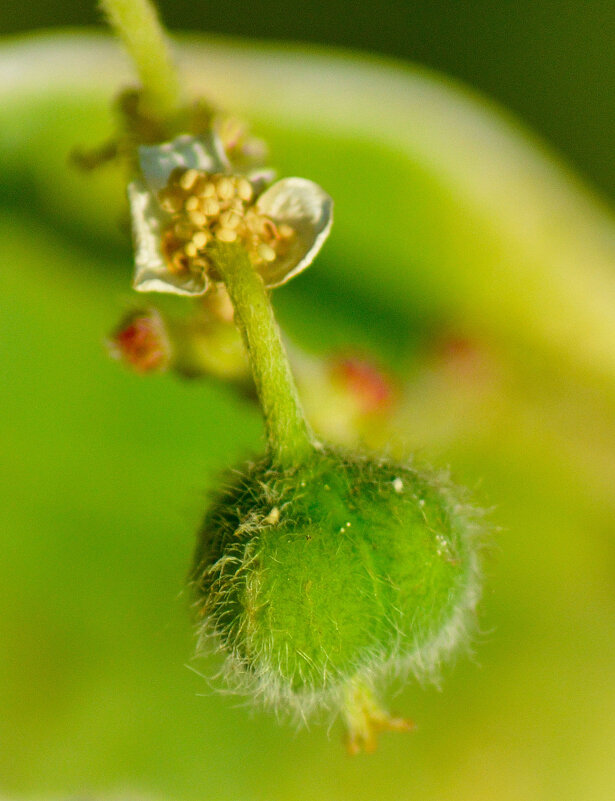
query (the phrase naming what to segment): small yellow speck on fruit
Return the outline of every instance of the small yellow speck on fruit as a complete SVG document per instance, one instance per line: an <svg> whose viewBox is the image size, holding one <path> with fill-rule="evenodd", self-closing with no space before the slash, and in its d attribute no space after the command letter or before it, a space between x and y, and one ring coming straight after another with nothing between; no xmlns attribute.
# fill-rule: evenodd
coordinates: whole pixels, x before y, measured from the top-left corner
<svg viewBox="0 0 615 801"><path fill-rule="evenodd" d="M197 255L198 249L194 241L186 243L184 250L185 254L190 258L195 258Z"/></svg>
<svg viewBox="0 0 615 801"><path fill-rule="evenodd" d="M279 522L280 518L280 511L278 507L273 507L270 512L264 520L264 522L268 524L273 525Z"/></svg>

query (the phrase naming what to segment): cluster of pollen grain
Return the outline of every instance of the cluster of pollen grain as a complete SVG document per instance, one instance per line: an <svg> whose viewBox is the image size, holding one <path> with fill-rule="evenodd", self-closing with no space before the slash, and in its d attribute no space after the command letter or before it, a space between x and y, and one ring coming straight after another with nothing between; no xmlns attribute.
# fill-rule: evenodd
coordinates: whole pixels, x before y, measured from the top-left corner
<svg viewBox="0 0 615 801"><path fill-rule="evenodd" d="M162 236L162 249L169 269L176 274L191 271L209 271L214 267L207 255L207 246L214 241L243 244L255 266L273 261L285 252L295 231L287 224L277 225L268 217L258 212L254 204L254 191L249 181L244 177L224 174L208 174L202 171L178 168L172 173L166 186L158 193L160 207L172 217Z"/></svg>

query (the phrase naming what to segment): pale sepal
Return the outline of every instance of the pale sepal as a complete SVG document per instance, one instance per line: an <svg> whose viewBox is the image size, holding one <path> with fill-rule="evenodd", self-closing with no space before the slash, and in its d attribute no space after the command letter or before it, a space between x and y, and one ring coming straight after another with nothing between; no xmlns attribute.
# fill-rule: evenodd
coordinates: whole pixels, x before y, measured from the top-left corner
<svg viewBox="0 0 615 801"><path fill-rule="evenodd" d="M135 181L128 185L128 196L131 212L133 238L135 254L135 270L133 280L133 289L142 292L159 292L190 296L200 296L206 291L208 283L204 273L190 271L180 274L175 274L169 269L161 249L162 232L170 217L160 207L156 198L143 181Z"/></svg>
<svg viewBox="0 0 615 801"><path fill-rule="evenodd" d="M188 169L195 169L209 173L223 173L229 171L230 165L224 151L222 143L215 133L211 132L200 136L182 135L169 142L160 145L150 146L140 146L138 150L140 167L146 182L151 189L156 192L165 187L174 168Z"/></svg>
<svg viewBox="0 0 615 801"><path fill-rule="evenodd" d="M327 237L333 221L333 200L318 184L306 179L295 177L280 179L259 197L256 204L257 210L268 217L278 226L285 224L293 228L294 234L283 254L270 263L258 267L267 288L279 287L307 268L313 260Z"/></svg>

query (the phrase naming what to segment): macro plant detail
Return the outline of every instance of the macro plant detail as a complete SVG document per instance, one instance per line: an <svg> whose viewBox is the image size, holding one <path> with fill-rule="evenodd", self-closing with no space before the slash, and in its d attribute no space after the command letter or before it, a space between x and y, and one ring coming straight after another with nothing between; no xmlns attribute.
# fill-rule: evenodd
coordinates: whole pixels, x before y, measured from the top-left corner
<svg viewBox="0 0 615 801"><path fill-rule="evenodd" d="M222 488L212 499L199 535L191 576L199 654L215 650L222 654L224 684L299 722L341 714L346 724L349 751L373 750L379 730L410 730L414 724L388 713L380 700L387 682L396 676L438 679L441 663L470 637L480 590L480 515L444 473L365 451L323 444L306 419L268 294L308 268L327 238L332 225L332 198L314 182L297 176L273 181L273 171L252 159L236 145L244 133L225 139L215 113L200 116L196 127L194 108L210 108L205 100L186 106L169 57L142 65L143 42L134 43L133 14L147 13L154 47L165 41L148 6L105 0L108 17L134 56L144 85L119 97L129 135L120 150L129 170L128 194L135 251L134 288L140 292L180 295L193 305L183 322L168 324L154 306L126 317L110 341L111 352L142 373L173 367L185 375L211 372L227 379L245 378L245 364L232 347L231 362L215 361L218 345L232 342L234 326L240 333L265 425L266 454L236 468L221 480ZM329 373L331 381L360 390L358 416L387 407L393 392L374 368L349 359ZM138 115L126 101L126 97L138 97ZM198 348L209 353L209 360L194 355ZM195 344L205 330L204 344Z"/></svg>
<svg viewBox="0 0 615 801"><path fill-rule="evenodd" d="M144 180L132 182L128 188L136 247L134 287L141 292L158 291L189 295L201 295L207 290L208 278L217 277L215 263L207 249L213 243L241 243L268 287L279 286L309 266L328 233L332 220L330 199L317 185L304 179L292 178L281 180L262 191L267 172L257 171L247 176L232 174L219 139L213 131L208 138L183 136L168 144L139 148L139 161Z"/></svg>
<svg viewBox="0 0 615 801"><path fill-rule="evenodd" d="M226 657L222 674L228 685L301 722L318 713L342 713L348 729L348 745L351 752L375 748L375 734L382 729L411 729L412 723L388 715L377 698L387 677L412 674L423 680L436 678L442 660L467 637L478 596L479 576L475 536L477 532L476 514L444 477L375 457L316 447L291 466L283 467L269 455L234 475L207 514L198 545L194 576L201 648L218 647Z"/></svg>
<svg viewBox="0 0 615 801"><path fill-rule="evenodd" d="M7 28L0 48L2 365L3 527L0 693L0 795L7 798L125 798L401 801L407 798L518 801L611 801L613 795L615 575L613 565L615 442L615 217L586 175L614 195L607 144L613 120L600 87L608 80L607 24L593 30L605 53L573 47L607 11L577 4L539 9L469 3L461 15L473 23L471 55L465 28L431 6L428 38L422 15L407 32L408 8L397 7L399 52L426 65L328 47L366 21L359 7L351 19L296 13L268 16L260 9L161 5L173 28L171 59L152 45L154 76L136 69L104 27L17 31L47 21L27 7L16 17L10 0L0 13ZM206 291L197 295L135 291L127 185L140 184L160 206L140 163L141 148L181 148L181 137L215 151L223 165L202 165L208 181L247 179L255 192L245 211L280 178L312 178L335 202L335 224L309 269L279 288L266 287L244 241L217 240L218 221L208 218ZM214 260L244 255L273 309L309 433L309 447L277 454L266 436L239 315ZM462 633L429 670L427 635L413 657L403 658L408 605L395 599L407 541L386 525L386 508L409 512L428 485L440 499L427 513L427 529L451 527L443 550L423 531L424 552L440 582L457 580ZM477 555L485 574L468 585L454 546ZM494 511L495 532L483 535L469 499ZM57 24L84 22L62 4L44 8ZM378 26L362 26L367 49L392 26L388 14ZM251 39L221 37L196 27L231 31L240 18ZM477 634L470 588L483 584ZM469 495L425 464L449 468ZM178 222L172 209L158 211L161 230ZM378 750L374 756L347 759L347 749ZM162 72L172 85L169 92L152 91ZM295 444L306 438L293 422Z"/></svg>

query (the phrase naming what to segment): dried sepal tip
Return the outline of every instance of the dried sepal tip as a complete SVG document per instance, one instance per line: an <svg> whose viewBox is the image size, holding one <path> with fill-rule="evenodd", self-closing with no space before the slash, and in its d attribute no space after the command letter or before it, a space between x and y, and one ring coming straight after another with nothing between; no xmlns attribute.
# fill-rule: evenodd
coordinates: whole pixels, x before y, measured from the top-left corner
<svg viewBox="0 0 615 801"><path fill-rule="evenodd" d="M360 681L351 681L347 690L343 711L343 716L346 726L346 747L350 755L355 755L361 752L371 753L376 751L379 733L387 731L400 732L409 732L414 731L416 727L413 721L405 718L391 716L381 705L372 690L364 683Z"/></svg>

